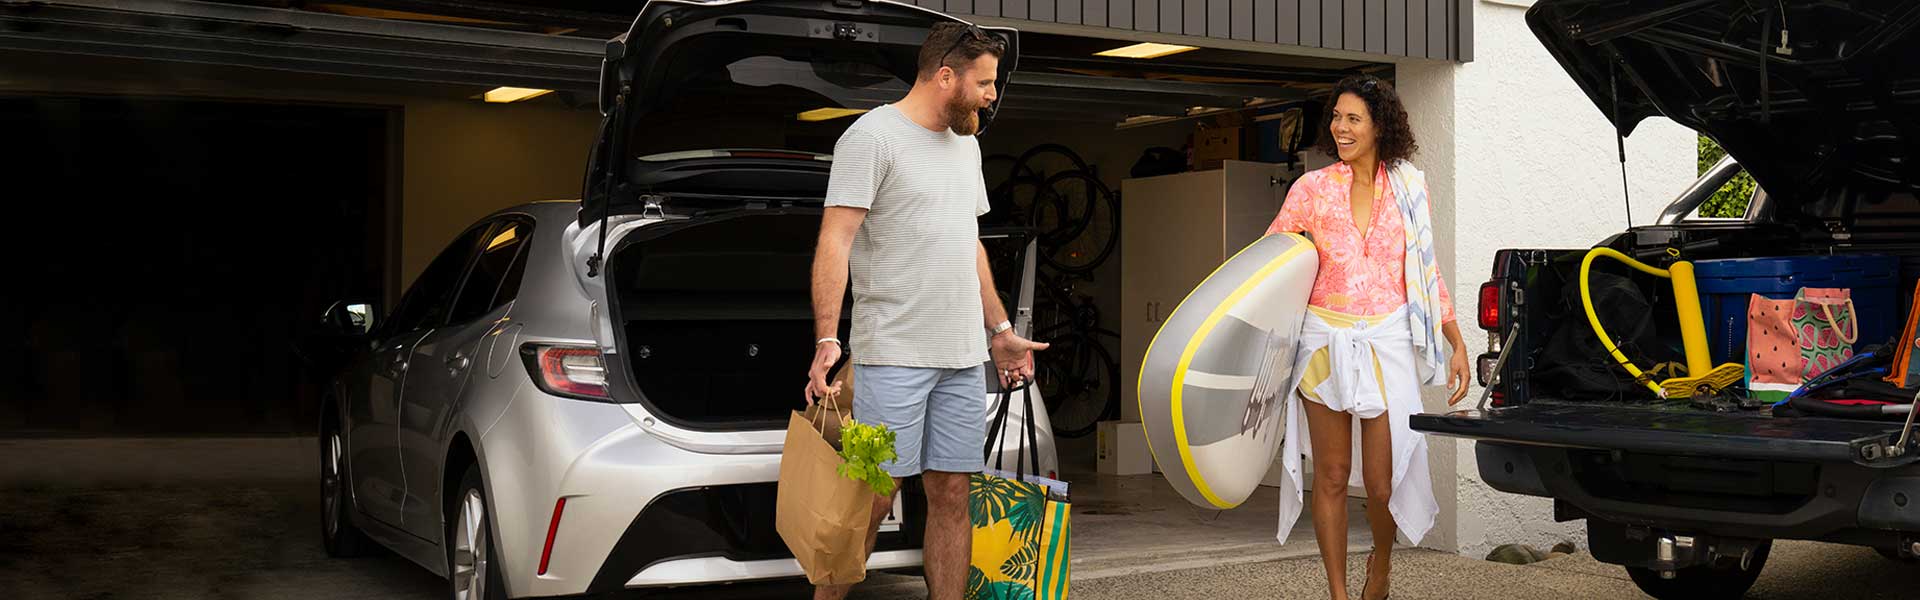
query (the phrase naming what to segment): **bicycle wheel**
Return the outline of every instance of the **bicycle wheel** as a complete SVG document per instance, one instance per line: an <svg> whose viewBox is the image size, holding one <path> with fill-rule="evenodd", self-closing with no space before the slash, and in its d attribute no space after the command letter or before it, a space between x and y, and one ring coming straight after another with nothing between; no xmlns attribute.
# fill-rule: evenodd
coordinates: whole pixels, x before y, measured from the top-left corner
<svg viewBox="0 0 1920 600"><path fill-rule="evenodd" d="M1090 172L1088 164L1080 155L1064 145L1051 143L1036 146L1021 154L1017 160L1018 168L1026 174L1044 177L1050 174L1069 172Z"/></svg>
<svg viewBox="0 0 1920 600"><path fill-rule="evenodd" d="M1109 258L1117 246L1120 223L1120 216L1114 195L1108 187L1096 177L1085 173L1062 173L1049 178L1044 186L1051 194L1053 201L1050 205L1036 205L1036 225L1041 221L1059 223L1055 228L1043 230L1041 259L1050 267L1068 273L1087 273L1096 269Z"/></svg>
<svg viewBox="0 0 1920 600"><path fill-rule="evenodd" d="M1032 172L1021 165L1018 157L1007 154L995 154L982 158L982 169L983 181L989 191L1016 177L1023 176L1033 176Z"/></svg>
<svg viewBox="0 0 1920 600"><path fill-rule="evenodd" d="M1060 437L1077 438L1095 432L1100 421L1111 420L1119 415L1119 366L1112 355L1098 339L1085 335L1073 335L1043 354L1064 350L1063 354L1053 356L1052 365L1036 375L1036 383L1041 384L1055 434ZM1056 396L1045 396L1051 388ZM1043 377L1057 379L1051 383Z"/></svg>

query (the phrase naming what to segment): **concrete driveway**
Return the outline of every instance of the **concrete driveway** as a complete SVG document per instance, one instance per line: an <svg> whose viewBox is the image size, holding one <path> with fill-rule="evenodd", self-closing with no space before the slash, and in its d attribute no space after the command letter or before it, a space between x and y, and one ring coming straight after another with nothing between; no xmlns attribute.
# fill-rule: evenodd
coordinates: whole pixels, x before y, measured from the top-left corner
<svg viewBox="0 0 1920 600"><path fill-rule="evenodd" d="M344 561L325 557L318 541L319 507L310 440L93 440L47 441L0 441L0 553L0 598L174 599L181 598L425 599L443 596L446 582L391 554ZM1309 544L1289 544L1276 554L1223 538L1220 552L1144 553L1124 569L1107 557L1075 565L1074 598L1325 598L1325 585ZM1622 571L1580 554L1522 567L1427 551L1404 550L1396 562L1394 598L1608 599L1641 597ZM1920 566L1893 562L1866 549L1792 541L1778 545L1751 598L1920 598ZM684 589L647 598L802 598L809 592L805 584L784 582ZM922 598L925 593L918 578L881 574L857 591L856 598ZM1110 516L1176 524L1185 520L1237 518L1162 510ZM1350 580L1358 587L1363 555L1355 555ZM1125 540L1089 540L1089 550ZM1116 507L1090 505L1089 512Z"/></svg>

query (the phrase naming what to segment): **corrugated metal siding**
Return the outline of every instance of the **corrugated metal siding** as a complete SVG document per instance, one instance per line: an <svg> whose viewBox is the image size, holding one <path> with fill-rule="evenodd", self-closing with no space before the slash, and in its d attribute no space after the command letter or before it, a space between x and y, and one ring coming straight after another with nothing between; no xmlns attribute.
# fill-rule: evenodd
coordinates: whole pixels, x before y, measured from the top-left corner
<svg viewBox="0 0 1920 600"><path fill-rule="evenodd" d="M1362 52L1383 57L1409 57L1472 61L1472 0L914 0L917 4L957 15L972 15L1200 37Z"/></svg>

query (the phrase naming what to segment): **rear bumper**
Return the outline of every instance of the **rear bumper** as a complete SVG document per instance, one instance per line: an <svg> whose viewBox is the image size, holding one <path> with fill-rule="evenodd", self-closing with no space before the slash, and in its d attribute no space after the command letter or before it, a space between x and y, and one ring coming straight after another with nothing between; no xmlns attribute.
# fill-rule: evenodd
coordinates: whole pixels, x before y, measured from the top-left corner
<svg viewBox="0 0 1920 600"><path fill-rule="evenodd" d="M1872 468L1849 463L1763 463L1733 460L1720 472L1672 470L1665 473L1669 483L1650 482L1620 483L1593 472L1620 467L1595 465L1595 461L1663 460L1671 457L1482 441L1475 448L1479 474L1490 487L1504 492L1556 499L1556 520L1591 518L1615 524L1679 533L1753 539L1797 539L1891 546L1900 540L1901 532L1920 532L1920 467ZM1705 478L1718 479L1716 483L1702 483Z"/></svg>
<svg viewBox="0 0 1920 600"><path fill-rule="evenodd" d="M1582 404L1545 401L1502 410L1413 415L1411 427L1424 433L1475 439L1478 470L1484 481L1500 491L1555 499L1556 520L1590 519L1590 535L1620 530L1643 542L1665 535L1731 540L1805 539L1892 548L1920 538L1920 447L1891 457L1889 451L1899 434L1899 423L1803 418L1792 419L1598 403Z"/></svg>
<svg viewBox="0 0 1920 600"><path fill-rule="evenodd" d="M658 496L634 517L597 571L587 589L588 593L604 593L633 588L665 587L795 577L805 575L775 529L776 483L769 482L679 489ZM920 566L925 500L910 484L903 489L903 523L899 530L880 532L869 567L879 569Z"/></svg>

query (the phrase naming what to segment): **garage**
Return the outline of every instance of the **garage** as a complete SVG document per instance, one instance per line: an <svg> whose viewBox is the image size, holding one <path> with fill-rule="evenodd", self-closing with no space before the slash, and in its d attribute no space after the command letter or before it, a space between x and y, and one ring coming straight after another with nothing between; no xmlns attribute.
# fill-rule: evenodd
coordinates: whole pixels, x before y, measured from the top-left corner
<svg viewBox="0 0 1920 600"><path fill-rule="evenodd" d="M600 0L547 3L494 0L350 0L331 2L62 1L0 6L0 48L10 68L0 75L0 122L25 135L7 149L7 182L21 184L32 228L7 238L10 255L23 257L22 288L44 291L6 297L7 330L27 342L0 358L0 435L23 438L275 437L312 443L329 356L314 350L322 313L348 299L390 307L461 230L498 209L535 200L575 198L598 126L599 64L607 39L627 31L638 5ZM1311 149L1325 88L1355 73L1394 79L1401 64L1448 65L1472 59L1472 2L1455 0L926 0L918 4L987 26L1019 28L1020 60L998 117L981 141L994 210L982 225L1030 229L1038 238L1033 290L1003 284L1011 305L1030 297L1029 331L1056 348L1041 359L1041 381L1065 473L1137 477L1090 484L1117 498L1140 492L1158 502L1178 501L1154 486L1129 382L1157 323L1210 268L1261 233L1294 178L1327 160ZM724 130L691 127L660 135L663 148L724 141ZM821 113L797 112L793 119L841 123L889 98L882 95ZM1264 514L1234 514L1241 542L1267 541ZM995 268L1003 281L1019 281L1021 245L1005 244ZM1148 539L1115 537L1087 541L1119 559ZM1115 499L1113 515L1147 509Z"/></svg>
<svg viewBox="0 0 1920 600"><path fill-rule="evenodd" d="M12 346L0 425L10 431L97 434L257 433L296 430L313 418L311 389L294 354L305 318L326 308L324 299L380 290L385 278L389 114L382 110L130 97L16 97L0 100L0 118L13 141L5 157L21 201L16 213L26 226L7 237L7 254L21 257L13 289L39 292L8 295L9 337L27 342ZM74 343L75 339L114 340L115 344Z"/></svg>
<svg viewBox="0 0 1920 600"><path fill-rule="evenodd" d="M0 45L19 58L0 88L10 96L8 118L33 121L32 133L65 153L65 171L14 160L34 196L99 194L94 206L153 211L187 200L225 205L168 227L201 244L226 237L233 251L204 249L203 274L243 272L249 244L220 218L294 217L295 231L324 236L331 243L294 245L340 255L316 261L352 270L310 290L262 295L298 299L267 320L285 324L293 314L314 314L339 298L372 294L393 301L452 232L491 208L521 201L579 195L565 157L581 157L592 130L598 42L624 31L633 10L614 3L573 2L562 6L485 2L377 1L279 7L254 3L72 1L10 7L0 14ZM1300 119L1317 119L1316 91L1349 74L1392 75L1394 57L1471 58L1451 2L1198 2L1103 6L1105 2L1006 2L1003 7L933 1L928 8L1022 30L1022 59L995 130L982 138L987 178L997 197L992 224L1040 223L1046 247L1035 305L1036 329L1121 331L1121 197L1136 165L1151 173L1215 170L1224 159L1287 165L1279 179L1317 165ZM0 413L0 427L17 431L297 431L312 413L297 364L252 370L260 392L297 395L292 403L233 412L194 402L220 419L153 420L78 414L122 411L135 370L161 367L124 366L108 386L88 385L75 402L36 399L74 415L30 410L27 399L62 394L54 363L28 367L10 360L10 368L33 372ZM1120 390L1103 366L1126 354L1116 336L1093 333L1107 357L1076 358L1053 403L1067 407L1062 431L1089 435L1093 422L1129 418L1116 401ZM153 351L168 344L165 330L141 331L110 357L74 356L74 361L133 365L182 360ZM108 163L164 170L171 178L105 177L74 190L75 165ZM502 105L482 102L493 88L558 91ZM288 331L265 343L278 355L303 332ZM243 190L299 190L264 203ZM1096 327L1061 328L1081 304L1078 316ZM240 158L278 165L275 169L244 169ZM95 227L150 222L121 218L93 222ZM154 188L151 181L192 182L192 187ZM114 144L77 144L104 132ZM195 112L223 115L218 124L194 119ZM93 322L94 332L118 337L111 326ZM315 131L275 129L317 122ZM126 160L144 154L175 162ZM485 177L456 176L467 165ZM324 191L301 181L344 187Z"/></svg>

